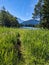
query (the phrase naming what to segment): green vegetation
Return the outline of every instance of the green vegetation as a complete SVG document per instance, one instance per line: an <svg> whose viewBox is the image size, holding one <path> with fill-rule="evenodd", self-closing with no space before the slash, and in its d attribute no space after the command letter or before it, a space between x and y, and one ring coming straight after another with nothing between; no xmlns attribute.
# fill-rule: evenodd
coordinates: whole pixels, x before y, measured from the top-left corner
<svg viewBox="0 0 49 65"><path fill-rule="evenodd" d="M0 26L11 27L19 27L19 22L17 21L17 17L15 17L12 15L7 11L6 10L3 6L2 9L0 11Z"/></svg>
<svg viewBox="0 0 49 65"><path fill-rule="evenodd" d="M35 6L33 16L33 18L38 19L36 18L40 19L40 23L39 27L41 27L49 29L49 0L38 0L38 2Z"/></svg>
<svg viewBox="0 0 49 65"><path fill-rule="evenodd" d="M1 27L0 28L0 65L49 65L49 30L46 30L49 29L49 1L47 0L39 0L37 4L36 5L34 10L35 10L33 14L33 18L39 18L40 20L40 25L35 26L37 27L42 26L43 28L47 28L47 29L32 30L18 28L20 25L18 21L17 22L17 17L15 17L12 15L7 11L6 10L4 7L0 10L0 26L3 26ZM15 28L16 26L17 28L18 29ZM5 28L8 27L10 28ZM29 26L31 26L30 24Z"/></svg>
<svg viewBox="0 0 49 65"><path fill-rule="evenodd" d="M28 30L23 29L19 29L11 28L0 27L0 65L49 65L49 30L43 30L45 29L41 30L43 29L37 30L30 30L26 29ZM19 58L17 46L18 32L20 34L21 46L20 50L21 52L21 58Z"/></svg>

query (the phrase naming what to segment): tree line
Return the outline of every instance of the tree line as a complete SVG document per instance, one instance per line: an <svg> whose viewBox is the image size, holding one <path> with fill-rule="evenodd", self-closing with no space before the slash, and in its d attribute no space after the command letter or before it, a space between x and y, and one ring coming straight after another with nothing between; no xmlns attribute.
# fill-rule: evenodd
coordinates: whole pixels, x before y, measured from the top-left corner
<svg viewBox="0 0 49 65"><path fill-rule="evenodd" d="M38 0L38 2L35 6L34 11L35 12L31 14L33 14L33 18L35 19L39 19L40 21L40 25L38 26L49 29L49 0Z"/></svg>
<svg viewBox="0 0 49 65"><path fill-rule="evenodd" d="M3 8L0 10L0 26L11 27L19 27L19 22L17 21L17 17L15 17L12 15L7 11L6 11L5 7L1 7Z"/></svg>

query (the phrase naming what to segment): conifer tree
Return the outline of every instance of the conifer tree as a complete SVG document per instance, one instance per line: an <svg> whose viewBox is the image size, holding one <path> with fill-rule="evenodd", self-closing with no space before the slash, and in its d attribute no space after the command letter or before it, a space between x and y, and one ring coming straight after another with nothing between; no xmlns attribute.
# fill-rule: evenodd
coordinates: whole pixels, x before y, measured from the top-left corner
<svg viewBox="0 0 49 65"><path fill-rule="evenodd" d="M42 9L42 14L43 18L42 21L42 25L45 29L45 27L49 29L49 0L44 0L44 3Z"/></svg>
<svg viewBox="0 0 49 65"><path fill-rule="evenodd" d="M37 4L36 4L34 9L33 18L39 18L41 22L42 13L41 15L42 4L43 0L39 0Z"/></svg>

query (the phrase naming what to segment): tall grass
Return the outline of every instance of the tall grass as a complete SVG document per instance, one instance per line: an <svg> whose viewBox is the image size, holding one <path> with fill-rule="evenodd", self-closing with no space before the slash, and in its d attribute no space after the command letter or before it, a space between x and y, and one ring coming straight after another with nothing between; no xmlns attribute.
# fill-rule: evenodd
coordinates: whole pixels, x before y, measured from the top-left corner
<svg viewBox="0 0 49 65"><path fill-rule="evenodd" d="M13 29L15 28L11 29L13 28L8 28L0 27L0 65L49 65L49 30L41 30L43 29L37 30L32 30L18 29ZM17 38L18 32L20 34L21 46L21 52L22 56L20 60L18 58L18 53L17 46L14 45L17 45L17 40L18 36Z"/></svg>

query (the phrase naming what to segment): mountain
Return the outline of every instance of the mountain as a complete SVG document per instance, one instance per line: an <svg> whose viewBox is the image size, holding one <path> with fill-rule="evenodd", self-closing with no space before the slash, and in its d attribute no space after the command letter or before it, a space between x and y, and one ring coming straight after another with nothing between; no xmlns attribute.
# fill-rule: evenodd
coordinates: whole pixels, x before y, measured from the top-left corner
<svg viewBox="0 0 49 65"><path fill-rule="evenodd" d="M17 18L18 22L20 23L25 22L19 18Z"/></svg>
<svg viewBox="0 0 49 65"><path fill-rule="evenodd" d="M38 20L31 19L26 21L25 21L20 24L24 25L36 25L40 23Z"/></svg>

